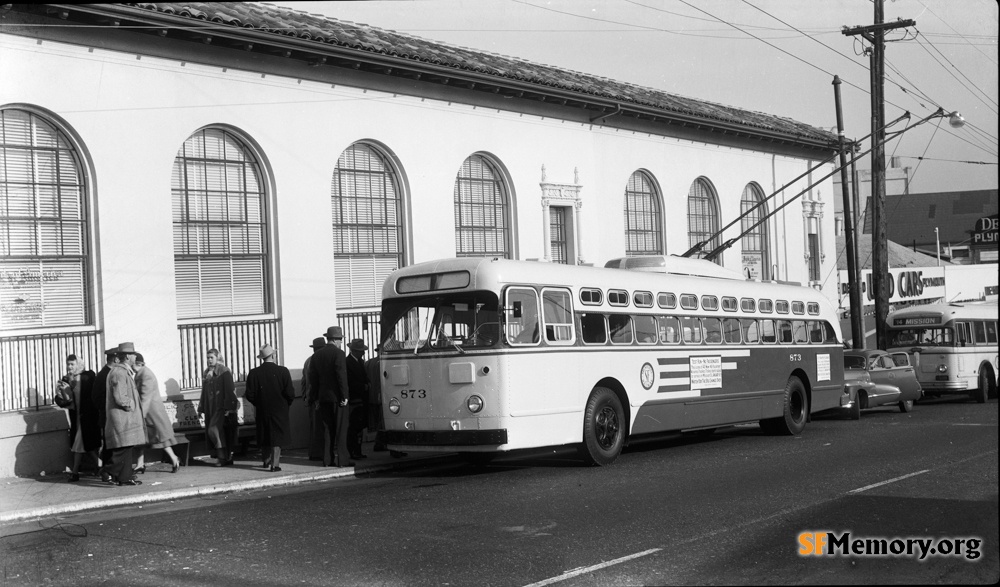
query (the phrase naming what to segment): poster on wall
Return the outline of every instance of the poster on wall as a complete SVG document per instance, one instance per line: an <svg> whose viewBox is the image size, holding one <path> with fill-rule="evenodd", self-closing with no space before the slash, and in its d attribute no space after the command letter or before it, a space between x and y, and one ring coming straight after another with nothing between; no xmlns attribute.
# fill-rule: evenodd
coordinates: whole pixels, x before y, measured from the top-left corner
<svg viewBox="0 0 1000 587"><path fill-rule="evenodd" d="M744 276L749 280L758 281L762 281L763 255L760 253L742 253L742 263Z"/></svg>

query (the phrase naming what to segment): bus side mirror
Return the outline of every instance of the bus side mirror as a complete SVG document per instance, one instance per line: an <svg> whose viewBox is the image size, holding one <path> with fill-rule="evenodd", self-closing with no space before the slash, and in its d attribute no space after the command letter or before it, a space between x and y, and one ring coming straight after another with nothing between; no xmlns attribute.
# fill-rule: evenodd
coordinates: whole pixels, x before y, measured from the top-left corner
<svg viewBox="0 0 1000 587"><path fill-rule="evenodd" d="M512 314L514 318L521 318L523 314L522 309L522 303L519 301L513 301Z"/></svg>

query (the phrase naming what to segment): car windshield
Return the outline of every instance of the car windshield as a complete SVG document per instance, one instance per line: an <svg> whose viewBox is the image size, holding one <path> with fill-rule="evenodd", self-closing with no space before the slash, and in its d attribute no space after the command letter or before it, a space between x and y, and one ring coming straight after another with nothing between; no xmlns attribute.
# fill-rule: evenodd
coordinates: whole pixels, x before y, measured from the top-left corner
<svg viewBox="0 0 1000 587"><path fill-rule="evenodd" d="M845 369L857 369L862 370L866 369L866 361L864 357L858 356L844 355L844 365Z"/></svg>
<svg viewBox="0 0 1000 587"><path fill-rule="evenodd" d="M386 353L418 352L422 349L450 350L462 353L469 349L493 347L499 340L498 297L490 292L464 292L415 298L385 300L382 309L382 351Z"/></svg>
<svg viewBox="0 0 1000 587"><path fill-rule="evenodd" d="M898 348L907 347L918 345L927 346L953 346L952 328L908 328L906 329L894 330L890 332L890 337L889 346Z"/></svg>

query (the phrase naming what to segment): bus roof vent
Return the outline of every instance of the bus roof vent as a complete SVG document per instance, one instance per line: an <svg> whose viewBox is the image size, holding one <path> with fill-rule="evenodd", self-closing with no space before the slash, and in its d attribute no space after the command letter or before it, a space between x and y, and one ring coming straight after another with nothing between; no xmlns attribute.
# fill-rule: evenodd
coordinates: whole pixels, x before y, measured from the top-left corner
<svg viewBox="0 0 1000 587"><path fill-rule="evenodd" d="M705 260L680 257L670 255L666 256L658 255L656 256L636 256L611 259L605 264L605 268L614 268L638 271L717 278L723 279L742 280L746 279L741 273L730 270Z"/></svg>

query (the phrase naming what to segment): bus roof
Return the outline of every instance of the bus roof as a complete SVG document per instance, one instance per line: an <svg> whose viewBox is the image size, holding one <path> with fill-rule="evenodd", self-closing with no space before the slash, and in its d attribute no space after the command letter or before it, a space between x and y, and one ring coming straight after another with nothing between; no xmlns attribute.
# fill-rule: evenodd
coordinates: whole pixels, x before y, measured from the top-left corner
<svg viewBox="0 0 1000 587"><path fill-rule="evenodd" d="M629 291L649 291L655 295L660 292L670 292L678 295L687 294L761 298L820 303L822 316L837 325L834 307L821 292L808 287L775 283L699 277L648 271L637 271L533 261L519 261L506 259L477 257L473 258L451 258L425 262L402 268L392 273L383 285L383 299L397 297L395 283L402 277L459 271L468 271L470 275L468 288L497 291L507 284L533 284L570 287L575 290L584 287L606 289L625 289Z"/></svg>
<svg viewBox="0 0 1000 587"><path fill-rule="evenodd" d="M957 319L998 319L998 302L966 302L964 303L938 303L912 306L896 310L890 313L889 324L892 324L892 317L903 318L913 316L941 316L940 324Z"/></svg>

